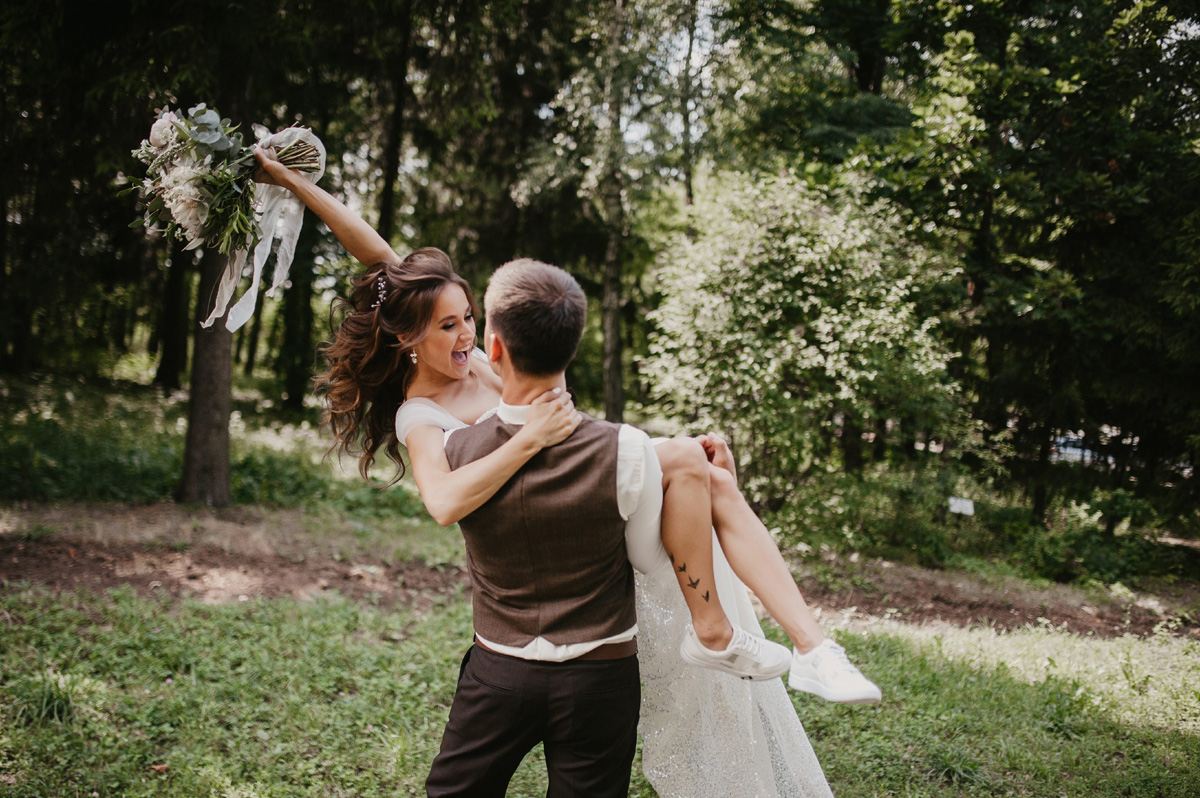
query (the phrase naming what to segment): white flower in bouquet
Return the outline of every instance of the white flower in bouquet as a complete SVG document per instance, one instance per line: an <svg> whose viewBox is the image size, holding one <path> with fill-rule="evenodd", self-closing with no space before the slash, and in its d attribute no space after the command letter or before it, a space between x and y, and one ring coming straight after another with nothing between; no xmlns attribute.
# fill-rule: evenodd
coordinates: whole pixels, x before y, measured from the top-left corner
<svg viewBox="0 0 1200 798"><path fill-rule="evenodd" d="M192 166L180 165L163 175L161 183L163 188L162 196L165 207L176 224L182 228L189 243L186 249L195 249L204 243L205 225L208 219L211 196L204 186L204 172Z"/></svg>
<svg viewBox="0 0 1200 798"><path fill-rule="evenodd" d="M179 118L173 113L168 111L161 116L152 126L148 140L151 145L159 150L177 140L178 136L175 126Z"/></svg>

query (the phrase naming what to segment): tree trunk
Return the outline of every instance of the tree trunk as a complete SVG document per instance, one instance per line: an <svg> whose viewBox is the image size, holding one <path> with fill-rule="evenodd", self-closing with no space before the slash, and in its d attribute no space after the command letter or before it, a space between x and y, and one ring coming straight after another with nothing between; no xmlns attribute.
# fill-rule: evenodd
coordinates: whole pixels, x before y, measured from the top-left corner
<svg viewBox="0 0 1200 798"><path fill-rule="evenodd" d="M625 225L622 191L622 174L624 146L621 122L624 94L619 72L621 45L624 34L624 0L615 0L610 26L608 47L605 59L605 82L604 95L607 112L606 164L602 190L607 234L601 307L604 344L603 364L605 419L614 422L622 422L624 404L621 326L620 322L623 243Z"/></svg>
<svg viewBox="0 0 1200 798"><path fill-rule="evenodd" d="M110 320L107 326L108 343L111 349L118 357L127 353L128 347L129 320L131 300L127 298L119 298L110 301L109 308Z"/></svg>
<svg viewBox="0 0 1200 798"><path fill-rule="evenodd" d="M247 350L243 364L243 375L248 378L252 377L257 359L257 351L261 333L262 320L264 313L264 304L265 288L257 299L256 311L250 323L250 328L248 332Z"/></svg>
<svg viewBox="0 0 1200 798"><path fill-rule="evenodd" d="M227 260L209 251L202 261L194 343L193 363L188 414L188 425L182 477L176 496L177 501L219 507L230 502L229 423L231 408L231 367L232 333L226 329L223 316L207 329L199 328L198 323L206 314Z"/></svg>
<svg viewBox="0 0 1200 798"><path fill-rule="evenodd" d="M245 341L247 334L247 326L243 325L236 333L234 339L234 345L232 357L232 368L243 362L243 356ZM257 307L253 317L255 319L258 317L261 307Z"/></svg>
<svg viewBox="0 0 1200 798"><path fill-rule="evenodd" d="M1137 480L1133 493L1139 498L1146 498L1152 489L1159 485L1158 470L1164 459L1160 453L1162 448L1154 434L1148 435L1140 435L1138 450L1142 457L1143 466Z"/></svg>
<svg viewBox="0 0 1200 798"><path fill-rule="evenodd" d="M31 282L41 270L49 267L38 254L40 247L30 247L30 233L21 230L29 225L22 225L8 231L14 237L6 244L12 264L2 296L7 306L3 315L7 328L4 338L5 367L15 373L25 372L37 366L41 355L33 330L35 310L40 308L33 298L37 295ZM18 185L9 189L13 211L30 220L35 228L45 210L40 187L41 169L37 165L26 175L17 174ZM7 208L5 222L7 229ZM52 308L58 303L50 303Z"/></svg>
<svg viewBox="0 0 1200 798"><path fill-rule="evenodd" d="M884 417L880 417L875 420L875 435L872 447L872 460L877 463L882 462L886 459L887 453L887 419Z"/></svg>
<svg viewBox="0 0 1200 798"><path fill-rule="evenodd" d="M848 474L861 475L864 463L863 441L862 437L863 429L861 420L852 409L843 410L843 420L840 439L844 469Z"/></svg>
<svg viewBox="0 0 1200 798"><path fill-rule="evenodd" d="M687 45L686 56L680 80L681 110L683 124L682 141L682 161L681 168L684 176L685 202L686 206L692 206L694 201L693 186L694 156L692 134L692 111L691 106L694 94L691 70L697 22L697 0L688 0L686 13L687 33Z"/></svg>
<svg viewBox="0 0 1200 798"><path fill-rule="evenodd" d="M0 299L0 310L4 319L0 322L0 369L7 365L8 351L7 341L11 340L7 327L11 327L13 314L7 306L11 300L11 282L8 276L9 199L6 164L0 166L0 232ZM0 92L0 145L5 152L9 151L7 139L7 87L1 87ZM10 164L13 159L5 159Z"/></svg>
<svg viewBox="0 0 1200 798"><path fill-rule="evenodd" d="M265 341L265 345L267 353L278 351L282 346L284 313L278 312L273 317L272 324Z"/></svg>
<svg viewBox="0 0 1200 798"><path fill-rule="evenodd" d="M182 477L176 497L179 502L200 503L216 507L227 505L231 499L230 476L230 429L233 334L225 327L228 311L205 330L199 324L211 311L219 282L229 262L214 250L206 250L200 264L200 277L194 318L191 378L187 430ZM253 108L252 73L240 68L233 52L222 52L223 57L216 58L216 90L213 95L216 105L234 119L248 120L260 116Z"/></svg>
<svg viewBox="0 0 1200 798"><path fill-rule="evenodd" d="M389 70L389 77L393 95L392 111L388 118L384 139L383 164L383 181L380 191L378 231L383 240L390 242L395 230L395 198L399 167L404 135L404 116L406 103L410 45L412 33L412 1L401 4L399 9L397 54Z"/></svg>
<svg viewBox="0 0 1200 798"><path fill-rule="evenodd" d="M181 242L174 242L164 287L163 302L158 325L158 332L161 354L154 382L167 393L182 388L182 374L187 369L188 349L188 326L190 298L188 288L187 271L192 255L183 251Z"/></svg>
<svg viewBox="0 0 1200 798"><path fill-rule="evenodd" d="M881 95L887 60L887 54L884 49L884 40L891 25L889 0L872 0L856 4L855 21L851 28L849 44L854 53L854 61L850 70L858 91Z"/></svg>
<svg viewBox="0 0 1200 798"><path fill-rule="evenodd" d="M602 329L604 342L603 363L604 410L606 420L620 423L623 419L624 393L623 389L622 344L620 326L622 236L619 230L610 228L606 250L602 303ZM614 216L621 216L618 199L617 207L609 207L610 225Z"/></svg>
<svg viewBox="0 0 1200 798"><path fill-rule="evenodd" d="M279 366L283 376L284 397L283 406L289 410L300 412L312 376L314 359L312 294L313 290L312 236L316 228L312 225L306 225L302 230L296 251L298 256L291 269L291 284L284 298L284 324L283 341L280 349Z"/></svg>
<svg viewBox="0 0 1200 798"><path fill-rule="evenodd" d="M1033 523L1044 526L1046 522L1046 514L1050 499L1049 473L1050 457L1054 431L1043 427L1042 433L1043 437L1040 445L1037 464L1035 469L1032 516Z"/></svg>
<svg viewBox="0 0 1200 798"><path fill-rule="evenodd" d="M4 163L0 165L0 233L0 370L6 369L14 365L10 359L9 342L13 340L14 310L11 306L13 299L13 281L9 276L9 194L8 169L16 160L12 158L6 158ZM8 85L0 85L0 145L4 152L11 152L8 129Z"/></svg>

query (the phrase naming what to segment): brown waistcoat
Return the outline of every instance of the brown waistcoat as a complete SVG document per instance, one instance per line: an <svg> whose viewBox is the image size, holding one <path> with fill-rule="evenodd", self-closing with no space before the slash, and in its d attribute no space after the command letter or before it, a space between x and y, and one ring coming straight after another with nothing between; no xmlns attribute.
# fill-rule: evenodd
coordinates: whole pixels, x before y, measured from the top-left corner
<svg viewBox="0 0 1200 798"><path fill-rule="evenodd" d="M625 522L619 515L616 487L618 425L587 418L566 441L537 453L489 501L459 522L466 542L468 565L473 588L474 627L479 636L501 645L523 647L540 635L557 646L594 641L624 632L636 623L633 573L625 552ZM455 431L447 440L446 454L452 470L482 457L500 447L521 429L492 417L473 426Z"/></svg>

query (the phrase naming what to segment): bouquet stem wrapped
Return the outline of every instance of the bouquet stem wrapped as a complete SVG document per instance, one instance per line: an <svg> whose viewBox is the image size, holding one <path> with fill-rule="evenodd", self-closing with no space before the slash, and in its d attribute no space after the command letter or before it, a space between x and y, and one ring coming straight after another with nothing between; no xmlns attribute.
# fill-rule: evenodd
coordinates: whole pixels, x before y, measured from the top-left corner
<svg viewBox="0 0 1200 798"><path fill-rule="evenodd" d="M241 134L214 110L199 103L184 116L165 109L134 155L147 165L147 177L133 188L143 190L146 200L144 219L133 224L150 226L164 221L168 233L188 242L186 249L209 247L229 259L218 288L215 306L202 326L209 327L226 312L252 249L251 286L229 312L225 327L235 331L253 315L263 268L273 249L278 254L269 297L286 282L301 224L304 205L293 195L281 187L256 184L253 179L258 166L251 147L243 146ZM274 134L257 127L258 145L274 152L275 158L315 183L325 171L325 148L319 139L307 128L291 127Z"/></svg>

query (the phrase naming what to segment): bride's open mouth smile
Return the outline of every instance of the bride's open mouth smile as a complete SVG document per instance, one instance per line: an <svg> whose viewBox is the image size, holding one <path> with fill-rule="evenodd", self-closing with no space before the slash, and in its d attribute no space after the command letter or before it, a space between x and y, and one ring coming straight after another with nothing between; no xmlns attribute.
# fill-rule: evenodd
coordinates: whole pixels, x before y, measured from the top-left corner
<svg viewBox="0 0 1200 798"><path fill-rule="evenodd" d="M467 364L469 358L468 349L461 350L455 350L451 352L452 360L458 365L463 365Z"/></svg>

